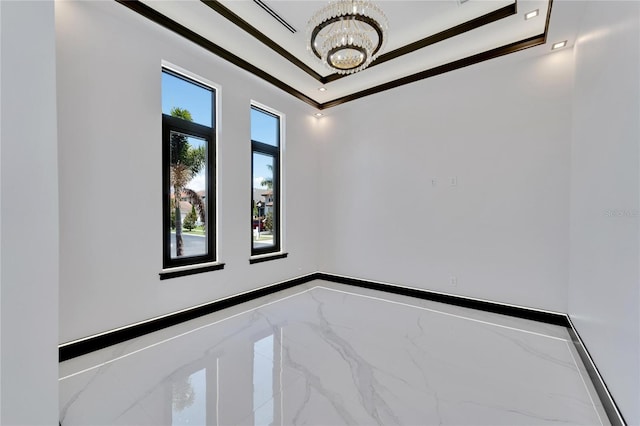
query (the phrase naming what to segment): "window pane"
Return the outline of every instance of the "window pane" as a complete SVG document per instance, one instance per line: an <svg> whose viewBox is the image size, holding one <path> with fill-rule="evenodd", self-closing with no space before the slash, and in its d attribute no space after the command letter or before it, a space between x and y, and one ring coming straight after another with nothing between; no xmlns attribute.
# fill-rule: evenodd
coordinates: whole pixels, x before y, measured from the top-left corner
<svg viewBox="0 0 640 426"><path fill-rule="evenodd" d="M207 255L207 230L205 225L206 215L207 179L206 175L207 141L203 139L171 130L170 137L170 200L169 198L171 217L171 259L185 257Z"/></svg>
<svg viewBox="0 0 640 426"><path fill-rule="evenodd" d="M251 139L260 142L277 147L279 144L279 118L258 109L251 107Z"/></svg>
<svg viewBox="0 0 640 426"><path fill-rule="evenodd" d="M253 173L252 177L253 185L253 219L252 223L253 241L253 249L265 248L274 246L275 213L275 199L274 170L275 164L273 156L253 152Z"/></svg>
<svg viewBox="0 0 640 426"><path fill-rule="evenodd" d="M175 114L175 108L188 112L192 121L199 124L212 127L212 90L185 80L163 70L162 75L162 114L183 117L180 113Z"/></svg>

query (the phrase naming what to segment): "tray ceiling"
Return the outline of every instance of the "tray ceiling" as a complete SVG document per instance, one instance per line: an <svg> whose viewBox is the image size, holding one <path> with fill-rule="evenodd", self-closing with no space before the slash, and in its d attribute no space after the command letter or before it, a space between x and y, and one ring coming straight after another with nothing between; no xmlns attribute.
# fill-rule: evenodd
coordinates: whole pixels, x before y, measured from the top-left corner
<svg viewBox="0 0 640 426"><path fill-rule="evenodd" d="M307 22L314 12L325 5L327 1L305 0L223 0L127 1L117 0L122 4L264 79L319 109L323 109L371 94L500 56L546 43L553 4L552 0L481 0L376 1L377 5L385 12L389 21L388 42L383 54L364 71L344 76L333 73L307 50ZM527 20L525 14L538 9L538 16ZM320 86L327 90L319 91Z"/></svg>

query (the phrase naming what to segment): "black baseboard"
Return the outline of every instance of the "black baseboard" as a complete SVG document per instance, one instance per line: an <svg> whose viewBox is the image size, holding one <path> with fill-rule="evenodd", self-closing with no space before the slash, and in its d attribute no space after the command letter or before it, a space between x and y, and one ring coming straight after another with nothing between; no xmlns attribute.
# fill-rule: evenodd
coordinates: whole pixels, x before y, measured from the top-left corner
<svg viewBox="0 0 640 426"><path fill-rule="evenodd" d="M315 278L316 273L296 278L213 302L193 308L171 314L119 329L65 344L59 345L59 363L82 355L166 328L230 307L305 283Z"/></svg>
<svg viewBox="0 0 640 426"><path fill-rule="evenodd" d="M186 310L119 329L65 344L59 345L59 362L66 361L79 356L169 327L243 303L315 280L321 280L396 294L453 305L566 327L589 375L611 424L615 426L622 426L626 424L621 414L572 323L567 315L488 301L383 283L326 273L316 272L227 298Z"/></svg>
<svg viewBox="0 0 640 426"><path fill-rule="evenodd" d="M493 302L440 293L419 289L410 288L360 279L341 276L332 274L318 273L316 278L332 282L407 296L468 308L506 315L565 327L569 327L569 323L566 315L557 313L548 312L516 306L502 304L497 302Z"/></svg>
<svg viewBox="0 0 640 426"><path fill-rule="evenodd" d="M566 315L546 312L527 308L439 293L426 290L416 289L325 273L317 272L311 274L286 281L182 311L119 329L65 344L59 345L59 362L65 361L113 345L169 327L239 304L264 296L318 279L348 285L376 290L480 310L567 327L571 327Z"/></svg>
<svg viewBox="0 0 640 426"><path fill-rule="evenodd" d="M481 300L434 292L426 290L409 288L366 280L324 273L317 273L315 278L327 281L407 296L468 308L506 315L556 325L566 327L574 345L588 373L609 420L613 426L622 426L626 424L623 417L614 401L597 369L569 318L566 314L555 313Z"/></svg>
<svg viewBox="0 0 640 426"><path fill-rule="evenodd" d="M594 362L579 336L579 335L572 322L568 319L569 323L568 330L574 345L583 363L592 382L609 420L613 426L622 426L626 425L625 420L612 397L602 377L597 370Z"/></svg>

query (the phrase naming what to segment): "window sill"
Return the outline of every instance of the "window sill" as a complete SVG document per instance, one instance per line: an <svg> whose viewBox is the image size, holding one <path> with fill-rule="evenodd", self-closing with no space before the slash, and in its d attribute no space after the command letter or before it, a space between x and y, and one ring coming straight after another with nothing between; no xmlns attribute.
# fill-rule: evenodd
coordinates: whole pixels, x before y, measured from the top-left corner
<svg viewBox="0 0 640 426"><path fill-rule="evenodd" d="M258 255L250 257L249 262L251 264L259 263L274 260L285 258L288 256L288 253L284 253L280 252L281 253L273 253L262 255Z"/></svg>
<svg viewBox="0 0 640 426"><path fill-rule="evenodd" d="M161 280L169 279L174 278L191 275L223 269L225 265L224 263L219 263L209 263L203 264L191 265L184 267L180 267L167 269L163 269L159 274Z"/></svg>

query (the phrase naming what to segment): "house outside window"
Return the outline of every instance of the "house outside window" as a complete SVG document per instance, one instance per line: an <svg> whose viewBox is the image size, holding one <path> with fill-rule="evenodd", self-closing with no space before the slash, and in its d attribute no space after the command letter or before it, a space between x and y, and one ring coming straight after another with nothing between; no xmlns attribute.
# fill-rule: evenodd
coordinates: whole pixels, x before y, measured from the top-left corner
<svg viewBox="0 0 640 426"><path fill-rule="evenodd" d="M252 200L251 223L252 241L251 252L252 256L257 256L281 252L282 247L281 210L281 161L282 115L266 107L252 104L251 109L252 180Z"/></svg>
<svg viewBox="0 0 640 426"><path fill-rule="evenodd" d="M216 89L172 69L162 68L162 101L163 223L163 270L178 267L215 263L216 259L216 217L215 213L216 187L215 177L216 135Z"/></svg>

